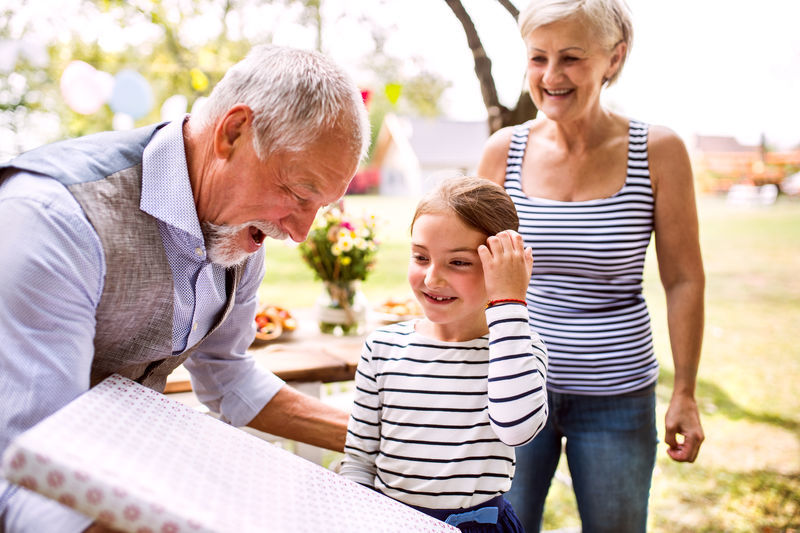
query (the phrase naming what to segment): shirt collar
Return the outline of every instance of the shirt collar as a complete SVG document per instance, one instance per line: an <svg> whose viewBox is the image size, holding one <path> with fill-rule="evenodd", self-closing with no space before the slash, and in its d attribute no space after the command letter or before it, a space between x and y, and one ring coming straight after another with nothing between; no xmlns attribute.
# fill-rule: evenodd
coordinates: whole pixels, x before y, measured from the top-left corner
<svg viewBox="0 0 800 533"><path fill-rule="evenodd" d="M159 130L144 150L142 168L142 190L140 208L154 217L201 240L203 236L197 214L189 177L184 144L183 129L185 118L173 121Z"/></svg>

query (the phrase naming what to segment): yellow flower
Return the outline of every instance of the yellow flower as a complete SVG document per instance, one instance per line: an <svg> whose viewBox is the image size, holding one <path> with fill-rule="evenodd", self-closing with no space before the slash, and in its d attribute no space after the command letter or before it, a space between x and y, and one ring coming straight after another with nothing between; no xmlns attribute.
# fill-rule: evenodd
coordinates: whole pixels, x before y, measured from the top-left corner
<svg viewBox="0 0 800 533"><path fill-rule="evenodd" d="M341 255L343 251L342 246L337 242L338 243L334 243L331 247L331 251L332 255L337 256L337 257Z"/></svg>
<svg viewBox="0 0 800 533"><path fill-rule="evenodd" d="M340 261L343 266L347 266L348 265L352 262L352 258L348 256L342 256L340 260Z"/></svg>

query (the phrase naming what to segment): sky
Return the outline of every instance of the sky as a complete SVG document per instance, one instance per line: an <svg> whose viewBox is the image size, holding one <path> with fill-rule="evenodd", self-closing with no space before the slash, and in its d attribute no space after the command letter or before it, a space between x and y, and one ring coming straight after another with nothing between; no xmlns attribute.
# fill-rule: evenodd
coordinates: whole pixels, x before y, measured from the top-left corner
<svg viewBox="0 0 800 533"><path fill-rule="evenodd" d="M670 127L691 144L694 134L735 136L743 144L758 144L763 133L768 144L780 149L800 146L800 0L627 0L633 14L634 42L628 61L617 84L605 90L603 102L611 108L633 118ZM389 0L382 13L373 8L373 16L395 21L397 28L384 49L396 55L424 57L428 65L454 83L445 95L447 114L457 119L478 120L486 116L464 31L443 0ZM511 106L517 99L524 75L525 50L512 18L492 0L464 0L493 64L493 71L502 103ZM331 54L352 62L350 49L358 47L357 30L343 28L335 34L349 37L331 45ZM519 8L525 4L524 0L514 1ZM343 0L351 10L354 3Z"/></svg>
<svg viewBox="0 0 800 533"><path fill-rule="evenodd" d="M627 0L633 13L634 41L628 61L617 84L604 91L603 102L611 109L636 119L673 128L690 147L695 134L735 136L743 144L758 144L763 134L769 146L780 149L800 146L800 0ZM322 7L327 29L323 39L325 51L351 72L360 84L368 84L368 76L358 70L367 51L372 49L369 19L392 29L383 51L405 61L410 71L421 64L453 83L443 96L443 107L448 117L460 120L484 120L486 114L465 36L460 24L443 0L323 0ZM524 47L513 18L493 0L462 0L476 25L493 67L493 72L502 104L513 106L522 86L526 61ZM271 32L276 43L302 47L313 47L315 32L292 21L293 14L266 2L254 1L250 10L239 17L245 34L255 39ZM138 43L154 37L140 28L104 29L104 24L83 24L87 39L100 39L103 46L113 48L125 41ZM33 18L44 17L56 4L62 12L81 8L78 0L35 0L25 5ZM222 22L212 11L204 18L183 29L182 34L206 39ZM0 7L9 7L14 0L0 0ZM513 0L519 8L528 0Z"/></svg>

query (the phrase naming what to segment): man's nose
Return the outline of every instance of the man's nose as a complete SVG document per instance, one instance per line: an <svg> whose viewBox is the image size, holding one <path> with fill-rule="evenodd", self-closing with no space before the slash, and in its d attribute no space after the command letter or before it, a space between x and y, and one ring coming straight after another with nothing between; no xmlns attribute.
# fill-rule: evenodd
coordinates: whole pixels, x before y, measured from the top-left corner
<svg viewBox="0 0 800 533"><path fill-rule="evenodd" d="M285 223L285 227L289 234L292 240L299 243L306 239L319 208L315 209L305 208L307 209L299 209L288 216Z"/></svg>

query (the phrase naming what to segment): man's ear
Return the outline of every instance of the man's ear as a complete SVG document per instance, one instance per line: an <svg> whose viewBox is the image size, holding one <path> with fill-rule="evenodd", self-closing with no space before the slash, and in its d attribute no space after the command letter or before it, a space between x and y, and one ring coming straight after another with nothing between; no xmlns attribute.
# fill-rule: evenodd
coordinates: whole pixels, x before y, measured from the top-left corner
<svg viewBox="0 0 800 533"><path fill-rule="evenodd" d="M237 104L228 110L222 118L218 121L214 131L214 151L216 156L222 159L228 159L232 154L235 148L252 125L253 114L249 106L242 104Z"/></svg>

